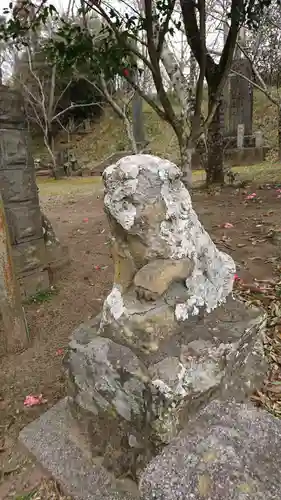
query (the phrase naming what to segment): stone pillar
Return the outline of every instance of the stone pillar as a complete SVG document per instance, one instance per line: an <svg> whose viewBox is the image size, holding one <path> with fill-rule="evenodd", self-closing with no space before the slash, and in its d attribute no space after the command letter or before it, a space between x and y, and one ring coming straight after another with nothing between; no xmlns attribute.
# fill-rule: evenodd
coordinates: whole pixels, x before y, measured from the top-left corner
<svg viewBox="0 0 281 500"><path fill-rule="evenodd" d="M242 77L232 73L230 76L230 87L229 110L229 127L227 131L227 136L236 137L238 124L244 124L245 130L245 136L251 136L252 134L253 99L253 92L252 85ZM250 81L252 77L251 63L245 59L238 59L233 61L232 69L237 72L246 76Z"/></svg>
<svg viewBox="0 0 281 500"><path fill-rule="evenodd" d="M18 93L0 85L0 147L1 151L0 168L0 184L11 240L13 257L16 271L24 295L31 295L42 289L48 288L49 284L48 274L46 270L46 257L42 226L42 218L40 210L33 159L29 150L27 129L22 102Z"/></svg>
<svg viewBox="0 0 281 500"><path fill-rule="evenodd" d="M255 133L255 144L256 148L263 148L264 144L264 141L263 134L261 130L257 130Z"/></svg>
<svg viewBox="0 0 281 500"><path fill-rule="evenodd" d="M244 145L244 139L245 129L244 124L239 124L237 127L237 147L238 149L242 149Z"/></svg>

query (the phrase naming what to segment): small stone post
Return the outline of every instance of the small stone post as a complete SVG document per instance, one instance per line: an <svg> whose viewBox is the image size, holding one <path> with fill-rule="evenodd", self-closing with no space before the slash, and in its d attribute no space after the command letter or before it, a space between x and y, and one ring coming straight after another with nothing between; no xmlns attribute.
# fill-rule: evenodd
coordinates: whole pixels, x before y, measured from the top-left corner
<svg viewBox="0 0 281 500"><path fill-rule="evenodd" d="M255 144L256 148L262 148L264 145L264 141L263 134L261 130L257 130L255 133Z"/></svg>
<svg viewBox="0 0 281 500"><path fill-rule="evenodd" d="M239 124L237 127L237 148L239 149L243 149L244 145L244 138L245 128L244 124Z"/></svg>
<svg viewBox="0 0 281 500"><path fill-rule="evenodd" d="M23 348L27 345L29 339L27 326L25 318L24 310L21 303L21 297L19 285L15 275L12 257L12 252L8 228L7 225L3 201L0 192L0 310L4 327L3 332L3 337L0 342L0 353L6 353L12 351L17 351Z"/></svg>

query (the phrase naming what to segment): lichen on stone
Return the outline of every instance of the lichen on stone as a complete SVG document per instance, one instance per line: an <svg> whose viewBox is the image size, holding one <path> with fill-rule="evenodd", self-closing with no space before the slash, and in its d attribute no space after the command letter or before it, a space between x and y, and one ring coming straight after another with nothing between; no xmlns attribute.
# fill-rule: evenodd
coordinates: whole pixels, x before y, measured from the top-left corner
<svg viewBox="0 0 281 500"><path fill-rule="evenodd" d="M209 312L221 304L232 291L235 266L233 259L223 252L219 251L201 224L193 208L189 193L181 181L181 173L177 166L170 162L153 156L140 154L121 159L114 165L106 169L104 173L105 193L104 204L109 217L119 223L131 239L132 243L126 243L130 254L137 268L141 258L144 263L150 262L152 258L178 260L189 258L193 263L193 271L186 278L185 282L189 297L185 302L175 304L175 313L177 321L184 321L191 315L198 315L201 307ZM138 253L134 255L137 239L142 244L136 248ZM144 253L140 257L140 247ZM160 207L165 207L163 214ZM149 210L152 215L148 216Z"/></svg>

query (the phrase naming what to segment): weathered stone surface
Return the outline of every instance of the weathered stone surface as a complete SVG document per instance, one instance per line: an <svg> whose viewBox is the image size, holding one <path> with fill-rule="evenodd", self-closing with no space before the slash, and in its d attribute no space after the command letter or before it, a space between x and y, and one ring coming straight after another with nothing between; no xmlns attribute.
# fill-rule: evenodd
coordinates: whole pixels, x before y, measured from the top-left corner
<svg viewBox="0 0 281 500"><path fill-rule="evenodd" d="M244 78L234 73L230 73L230 84L229 115L229 127L227 131L228 135L236 137L238 124L244 124L245 134L250 136L252 135L253 113L253 88L249 82L252 78L252 68L249 60L236 58L233 62L232 67L234 71L247 77Z"/></svg>
<svg viewBox="0 0 281 500"><path fill-rule="evenodd" d="M185 303L176 304L176 319L183 320L193 314L198 314L199 308L203 307L210 311L223 301L232 290L235 267L232 258L218 250L200 223L192 207L190 196L180 179L182 174L177 167L168 161L149 155L134 155L122 159L114 165L106 169L103 175L105 187L105 196L104 201L114 239L115 283L121 285L124 292L129 288L136 272L154 259L169 259L173 260L190 259L194 265L193 272L186 279L185 284L190 296ZM120 311L121 304L116 304Z"/></svg>
<svg viewBox="0 0 281 500"><path fill-rule="evenodd" d="M20 275L19 280L22 297L25 298L32 296L40 292L48 289L50 284L49 279L48 271L44 269L37 268L37 269L32 271L31 273Z"/></svg>
<svg viewBox="0 0 281 500"><path fill-rule="evenodd" d="M129 480L117 480L102 467L98 458L94 462L81 447L82 437L77 434L77 429L69 412L66 400L62 400L36 420L23 429L20 434L20 440L42 465L59 483L66 494L71 495L72 500L135 500L139 497L136 486ZM79 439L79 447L77 444Z"/></svg>
<svg viewBox="0 0 281 500"><path fill-rule="evenodd" d="M0 84L0 187L8 222L16 268L22 291L25 296L32 295L36 289L47 289L49 285L48 275L44 269L48 265L49 275L53 281L55 272L69 261L67 249L61 245L55 236L49 221L46 229L45 219L42 220L39 204L38 192L36 184L34 163L29 145L27 126L24 111L23 102L19 94ZM34 277L30 276L34 270Z"/></svg>
<svg viewBox="0 0 281 500"><path fill-rule="evenodd" d="M11 241L13 245L31 240L41 239L43 235L40 210L38 210L39 206L37 195L35 198L16 204L17 203L10 204L6 209L6 214L9 228L11 228L10 235L11 233Z"/></svg>
<svg viewBox="0 0 281 500"><path fill-rule="evenodd" d="M46 263L46 256L44 244L38 195L35 177L34 165L29 146L27 126L25 118L23 102L20 94L0 84L0 187L4 204L12 245L13 256L16 270L24 296L32 295L35 289L44 287L49 288L48 274L42 270ZM34 270L34 280L30 276ZM30 290L26 287L30 286ZM28 243L33 240L31 244Z"/></svg>
<svg viewBox="0 0 281 500"><path fill-rule="evenodd" d="M102 457L102 464L119 476L130 474L136 477L147 462L185 426L190 416L216 396L227 399L231 394L243 400L263 378L266 368L261 340L265 317L259 310L246 308L243 304L231 298L235 266L231 257L219 251L201 225L192 207L189 194L181 182L178 168L167 161L147 155L137 155L123 159L105 171L105 206L112 232L115 269L114 285L103 306L100 321L95 322L84 331L76 332L71 343L67 364L70 382L71 407L83 435L87 438L89 453Z"/></svg>
<svg viewBox="0 0 281 500"><path fill-rule="evenodd" d="M181 174L179 169L168 161L148 155L136 155L121 159L116 165L107 168L104 173L105 193L104 203L113 235L113 257L115 265L114 287L104 303L101 330L105 336L111 335L118 340L148 351L157 349L157 343L161 338L168 337L178 331L181 323L202 310L209 312L226 300L227 296L232 290L235 267L233 260L227 255L219 251L201 225L192 207L189 194L180 179ZM136 295L155 301L145 304L137 299ZM170 274L180 267L184 274ZM157 261L159 261L159 272L157 276ZM177 283L180 275L182 281Z"/></svg>
<svg viewBox="0 0 281 500"><path fill-rule="evenodd" d="M21 130L16 130L15 128L12 132L10 129L0 129L0 151L1 155L0 166L1 169L8 169L6 168L15 169L19 165L24 164L27 169L30 158L28 153L25 133Z"/></svg>
<svg viewBox="0 0 281 500"><path fill-rule="evenodd" d="M70 393L72 400L72 410L79 423L83 435L87 437L90 452L94 455L103 455L103 465L114 470L117 476L129 471L135 475L160 448L174 438L187 422L192 414L218 394L222 399L234 395L241 400L252 393L254 388L262 383L267 366L260 343L260 332L262 316L257 309L247 309L237 301L231 300L204 318L189 320L182 331L173 334L159 342L154 352L133 349L98 334L99 319L78 328L70 345L70 351L67 363L70 380Z"/></svg>
<svg viewBox="0 0 281 500"><path fill-rule="evenodd" d="M23 274L35 269L41 269L46 263L45 259L46 259L45 247L43 239L39 239L33 240L18 244L12 247L12 251L15 267L16 273L20 274L23 273Z"/></svg>
<svg viewBox="0 0 281 500"><path fill-rule="evenodd" d="M204 500L280 500L281 484L280 469L281 465L280 452L281 421L268 413L249 404L243 405L233 402L223 403L218 401L214 401L205 408L197 418L189 422L188 427L155 458L142 473L139 486L142 500Z"/></svg>
<svg viewBox="0 0 281 500"><path fill-rule="evenodd" d="M8 87L4 85L0 85L0 121L1 127L14 128L26 127L24 112L23 100L18 92L12 90Z"/></svg>
<svg viewBox="0 0 281 500"><path fill-rule="evenodd" d="M46 215L41 212L41 224L43 232L44 244L45 242L46 261L50 269L54 271L58 267L60 268L69 262L69 255L67 247L63 245L61 245L60 241L56 235L52 225L50 221Z"/></svg>
<svg viewBox="0 0 281 500"><path fill-rule="evenodd" d="M5 195L6 203L13 203L25 201L36 198L37 196L37 187L35 181L34 169L32 168L21 169L15 169L3 170L1 173L1 182Z"/></svg>

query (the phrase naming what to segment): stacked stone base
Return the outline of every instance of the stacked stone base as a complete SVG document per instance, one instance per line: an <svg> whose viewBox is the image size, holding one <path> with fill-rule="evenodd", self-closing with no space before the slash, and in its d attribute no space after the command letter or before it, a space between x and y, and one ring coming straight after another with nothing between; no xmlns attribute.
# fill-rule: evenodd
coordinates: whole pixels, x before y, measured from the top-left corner
<svg viewBox="0 0 281 500"><path fill-rule="evenodd" d="M204 499L217 500L279 500L281 495L280 458L280 438L281 424L280 420L250 404L239 404L233 401L225 403L214 401L206 407L170 445L150 463L140 479L139 487L142 500L181 500L185 499L200 500Z"/></svg>
<svg viewBox="0 0 281 500"><path fill-rule="evenodd" d="M223 402L216 400L207 405L199 414L191 419L187 427L160 454L155 457L141 473L138 485L126 477L118 479L101 465L101 460L91 458L81 446L81 437L77 432L76 423L69 411L68 399L57 404L38 419L27 426L20 434L20 440L40 463L48 474L58 481L64 492L74 500L184 500L188 499L199 500L207 498L214 500L280 500L281 485L280 476L280 444L281 422L266 411L258 409L249 403L243 404L232 401Z"/></svg>
<svg viewBox="0 0 281 500"><path fill-rule="evenodd" d="M230 300L227 304L204 318L196 321L180 336L160 347L160 352L141 359L126 348L98 335L99 318L80 326L75 332L70 349L69 371L72 389L70 397L60 402L23 430L19 439L53 478L57 480L65 492L75 500L178 500L185 498L221 500L264 499L266 493L269 500L279 500L281 488L279 473L280 463L278 451L281 425L278 419L244 401L264 377L266 366L260 341L264 320L259 311L245 308L243 304ZM158 417L159 427L153 425L158 421L154 412L156 402L161 409L160 393L153 390L155 376L168 386L178 383L176 363L180 351L189 354L183 347L189 345L191 336L200 334L201 341L191 340L190 361L189 382L186 381L187 395L179 394L175 409L172 401L165 400L165 411ZM110 386L122 375L120 392L106 409L100 411ZM138 419L128 419L128 405L134 399L143 410ZM150 379L142 379L148 392L142 393L138 366L150 373ZM229 354L221 364L216 357L219 347L220 354L227 345ZM213 348L207 352L203 349L212 337ZM169 429L169 435L161 433L162 428Z"/></svg>
<svg viewBox="0 0 281 500"><path fill-rule="evenodd" d="M267 366L264 358L261 336L264 320L259 310L246 308L242 303L229 298L227 304L202 318L189 319L178 333L160 342L157 352L144 354L98 334L99 318L77 330L70 345L68 368L70 383L70 404L72 413L79 425L80 431L91 455L100 457L102 465L118 476L129 475L136 478L147 463L185 427L191 417L214 398L226 399L233 395L237 400L242 400L253 392L254 388L262 382Z"/></svg>

